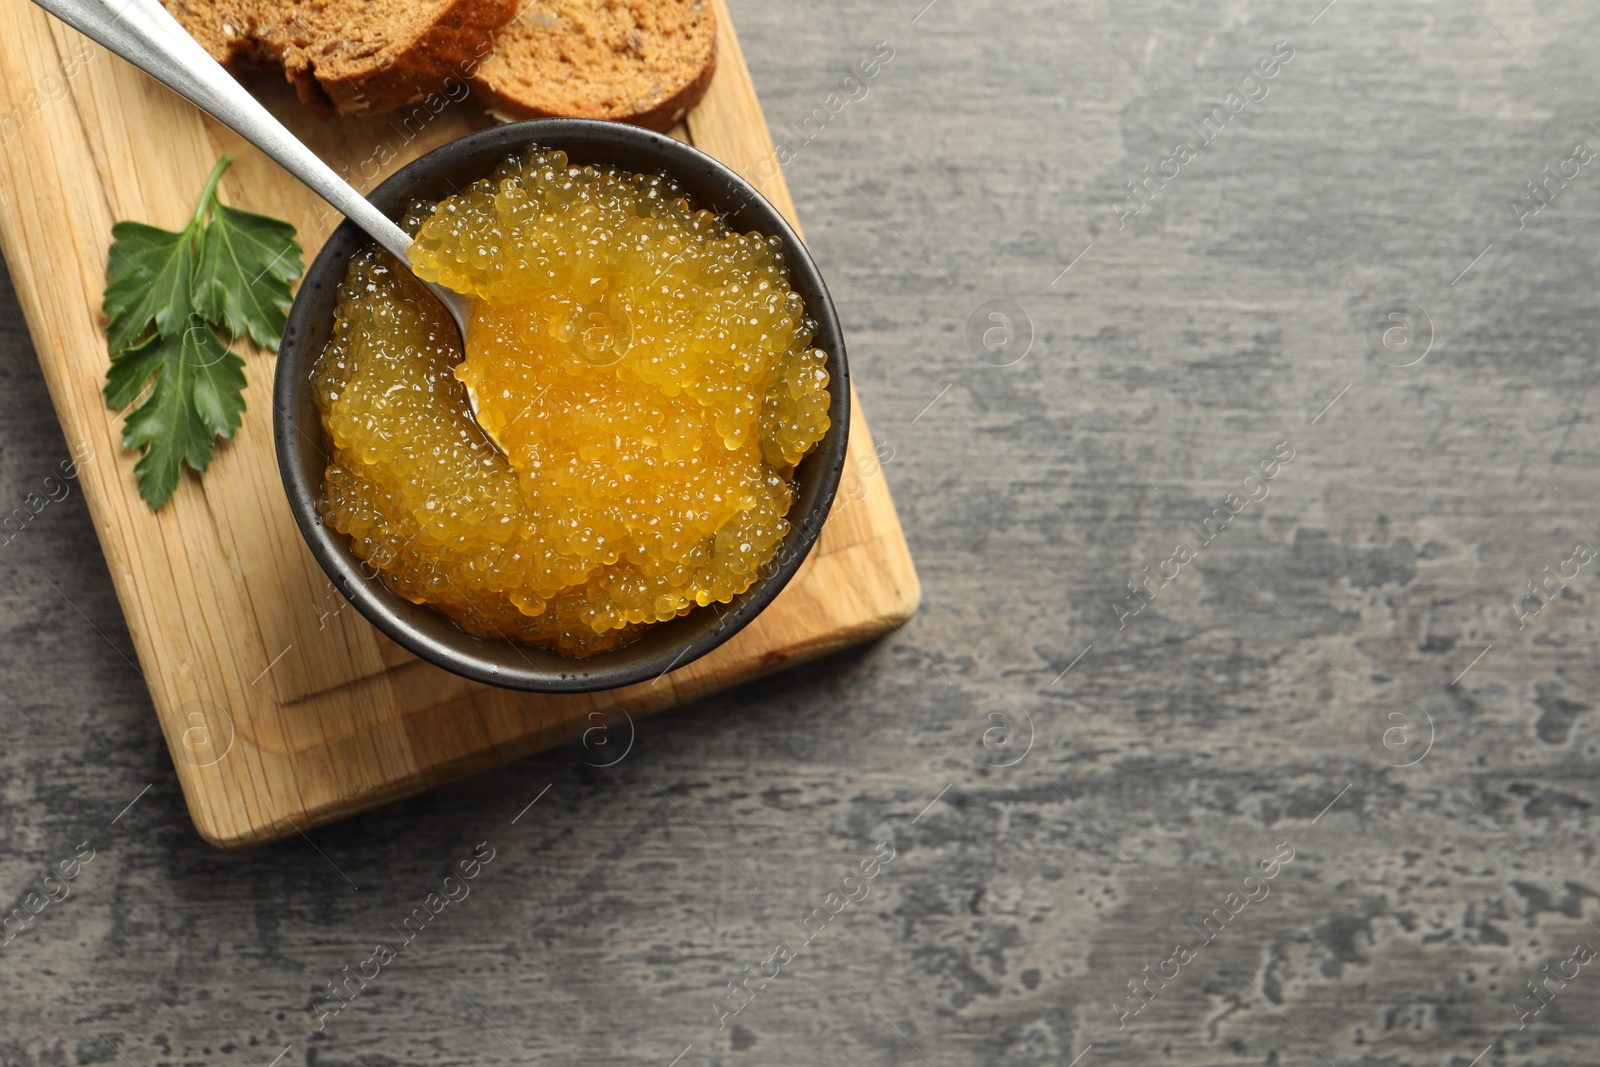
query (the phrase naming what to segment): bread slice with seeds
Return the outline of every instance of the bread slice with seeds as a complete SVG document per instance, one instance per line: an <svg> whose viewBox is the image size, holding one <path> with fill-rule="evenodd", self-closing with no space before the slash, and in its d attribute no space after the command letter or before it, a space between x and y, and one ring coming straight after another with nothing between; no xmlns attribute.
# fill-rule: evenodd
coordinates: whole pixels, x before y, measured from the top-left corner
<svg viewBox="0 0 1600 1067"><path fill-rule="evenodd" d="M413 103L447 88L452 77L464 84L491 53L496 32L517 14L519 0L162 0L171 14L222 64L238 75L260 67L280 67L304 104L317 113L377 113Z"/></svg>
<svg viewBox="0 0 1600 1067"><path fill-rule="evenodd" d="M621 121L662 131L669 130L699 103L710 83L716 66L716 22L711 0L524 0L528 6L500 31L493 51L478 68L473 79L474 96L494 113L503 118L575 117Z"/></svg>

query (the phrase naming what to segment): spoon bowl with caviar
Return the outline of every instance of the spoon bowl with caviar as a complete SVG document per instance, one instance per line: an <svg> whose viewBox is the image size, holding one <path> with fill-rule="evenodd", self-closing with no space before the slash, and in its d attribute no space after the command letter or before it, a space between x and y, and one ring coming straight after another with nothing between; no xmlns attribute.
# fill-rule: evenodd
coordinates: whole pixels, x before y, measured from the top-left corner
<svg viewBox="0 0 1600 1067"><path fill-rule="evenodd" d="M273 403L278 462L291 509L307 544L336 587L373 625L420 658L482 683L527 691L580 692L654 682L724 643L765 609L800 568L826 521L845 461L850 413L848 366L838 318L818 270L785 218L739 174L689 145L637 127L586 120L541 120L486 129L423 155L361 198L247 94L151 0L131 0L113 16L103 0L39 0L45 7L166 83L255 143L346 215L303 276L279 350Z"/></svg>

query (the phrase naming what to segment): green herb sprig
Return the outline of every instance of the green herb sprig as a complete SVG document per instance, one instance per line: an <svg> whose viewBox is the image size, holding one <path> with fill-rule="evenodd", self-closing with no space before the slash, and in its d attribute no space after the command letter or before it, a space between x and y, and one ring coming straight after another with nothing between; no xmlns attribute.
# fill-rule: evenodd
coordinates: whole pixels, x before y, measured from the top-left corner
<svg viewBox="0 0 1600 1067"><path fill-rule="evenodd" d="M230 438L242 422L245 363L230 350L232 340L247 336L264 348L276 351L286 324L286 310L292 299L290 282L302 272L303 256L291 224L226 206L218 200L217 183L233 160L223 155L210 174L188 226L176 232L125 220L114 225L103 305L111 362L103 391L108 406L121 409L137 403L124 420L123 447L144 452L135 467L140 494L153 512L165 504L178 484L183 466L203 472L212 460L215 438Z"/></svg>

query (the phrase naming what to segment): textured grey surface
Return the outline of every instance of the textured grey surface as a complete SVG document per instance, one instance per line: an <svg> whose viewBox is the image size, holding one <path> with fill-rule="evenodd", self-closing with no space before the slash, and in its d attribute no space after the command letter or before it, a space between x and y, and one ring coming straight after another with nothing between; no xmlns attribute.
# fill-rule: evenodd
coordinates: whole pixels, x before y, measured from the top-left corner
<svg viewBox="0 0 1600 1067"><path fill-rule="evenodd" d="M53 503L0 551L4 745L0 747L0 902L14 907L85 840L96 858L0 955L0 1064L252 1064L684 1064L1593 1064L1600 1031L1600 872L1596 872L1596 526L1596 234L1600 173L1586 165L1521 229L1510 203L1597 133L1596 12L1581 0L1275 4L828 2L807 8L734 0L739 27L808 232L844 315L858 381L925 586L925 607L902 635L642 724L627 758L602 770L583 749L555 752L243 857L211 852L189 826L80 497ZM13 302L0 307L0 500L19 503L66 454ZM496 857L346 1008L317 1028L326 982L354 969L485 840ZM1295 55L1208 145L1190 127L1284 40ZM792 131L881 40L895 57L804 144ZM1011 345L984 359L968 347L969 317L989 300L1014 303L1031 324ZM1116 204L1183 141L1196 155L1120 229ZM855 904L828 896L887 840L895 852ZM1369 344L1368 318L1394 300L1413 301L1409 335ZM780 941L794 957L736 1002L726 983L764 969ZM1205 545L1195 528L1236 490L1238 514ZM1267 483L1243 481L1283 441L1294 457ZM1292 851L1270 881L1244 881L1256 863ZM1178 576L1130 600L1144 567ZM805 946L801 921L842 907Z"/></svg>

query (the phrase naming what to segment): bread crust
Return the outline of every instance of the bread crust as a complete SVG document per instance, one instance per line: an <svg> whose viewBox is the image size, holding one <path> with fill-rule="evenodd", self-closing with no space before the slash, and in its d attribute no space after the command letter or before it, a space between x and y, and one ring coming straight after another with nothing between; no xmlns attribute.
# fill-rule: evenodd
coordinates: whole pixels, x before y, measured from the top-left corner
<svg viewBox="0 0 1600 1067"><path fill-rule="evenodd" d="M304 105L318 114L367 114L387 111L416 102L445 88L450 78L467 81L492 51L495 33L517 14L517 0L449 0L438 8L430 22L400 40L377 43L350 42L338 36L336 27L324 25L310 7L268 1L267 9L279 17L267 22L245 7L199 0L163 0L169 10L212 55L237 75L272 66L280 67Z"/></svg>
<svg viewBox="0 0 1600 1067"><path fill-rule="evenodd" d="M478 78L472 81L472 97L501 122L541 118L592 118L623 122L662 132L668 132L686 117L702 100L716 71L716 53L714 48L694 79L656 105L644 110L625 109L611 113L601 110L580 113L567 109L545 109L514 95L500 92Z"/></svg>

